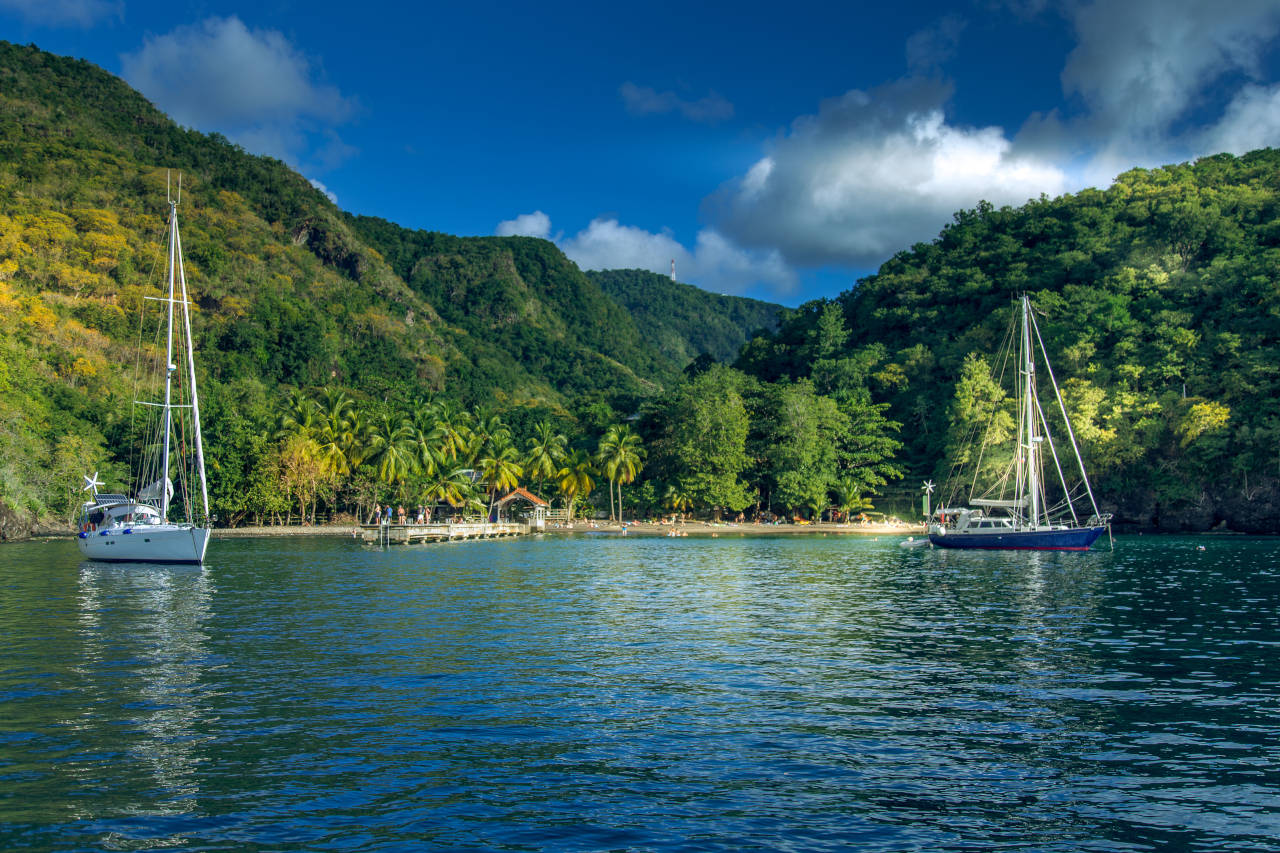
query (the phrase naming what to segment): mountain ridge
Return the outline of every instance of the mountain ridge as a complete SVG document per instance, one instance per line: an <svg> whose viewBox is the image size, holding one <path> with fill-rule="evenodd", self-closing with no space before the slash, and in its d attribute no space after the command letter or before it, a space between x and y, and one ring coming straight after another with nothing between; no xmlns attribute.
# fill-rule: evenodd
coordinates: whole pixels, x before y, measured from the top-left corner
<svg viewBox="0 0 1280 853"><path fill-rule="evenodd" d="M527 405L573 420L582 406L630 407L678 378L684 366L651 346L634 319L548 241L514 237L471 238L412 231L385 221L345 214L302 176L276 159L252 155L220 136L181 128L123 81L86 61L55 56L34 47L0 42L0 362L0 500L36 515L64 511L75 498L58 482L78 477L89 458L118 456L122 429L117 409L126 408L129 319L139 300L158 291L144 276L155 267L168 185L181 173L183 234L188 277L198 307L192 321L213 407L223 390L261 401L289 387L343 386L369 400L403 400L435 393L468 405Z"/></svg>

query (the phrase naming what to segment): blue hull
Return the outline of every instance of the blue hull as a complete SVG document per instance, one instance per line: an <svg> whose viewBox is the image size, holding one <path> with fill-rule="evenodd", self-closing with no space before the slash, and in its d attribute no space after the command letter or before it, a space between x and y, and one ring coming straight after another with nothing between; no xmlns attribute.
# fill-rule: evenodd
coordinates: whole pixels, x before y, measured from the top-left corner
<svg viewBox="0 0 1280 853"><path fill-rule="evenodd" d="M1077 551L1088 550L1105 530L1103 526L1061 530L1014 531L985 533L952 533L941 535L929 533L930 542L936 547L960 549L1070 550Z"/></svg>

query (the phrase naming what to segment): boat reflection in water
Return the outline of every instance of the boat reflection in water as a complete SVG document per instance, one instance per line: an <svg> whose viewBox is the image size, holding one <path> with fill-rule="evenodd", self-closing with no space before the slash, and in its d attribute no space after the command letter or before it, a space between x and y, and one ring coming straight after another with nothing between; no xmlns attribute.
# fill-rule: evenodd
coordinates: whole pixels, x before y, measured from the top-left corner
<svg viewBox="0 0 1280 853"><path fill-rule="evenodd" d="M198 807L201 748L213 738L200 730L211 716L202 699L209 675L209 647L214 585L206 570L195 567L161 567L156 565L83 562L78 583L79 664L75 668L84 706L99 710L62 723L76 732L80 741L111 753L112 775L125 774L134 790L150 790L150 796L115 805L141 819L170 818L194 814ZM98 784L103 765L98 761L66 762L64 769L89 789ZM85 813L80 818L102 818L103 814ZM101 798L88 798L87 802L102 804ZM168 841L182 843L177 835Z"/></svg>

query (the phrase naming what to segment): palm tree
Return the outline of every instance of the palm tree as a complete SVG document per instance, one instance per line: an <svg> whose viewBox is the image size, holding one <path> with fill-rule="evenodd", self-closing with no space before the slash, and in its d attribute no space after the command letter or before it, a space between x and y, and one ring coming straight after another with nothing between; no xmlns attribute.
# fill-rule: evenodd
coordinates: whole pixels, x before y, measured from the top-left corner
<svg viewBox="0 0 1280 853"><path fill-rule="evenodd" d="M680 514L682 521L684 515L692 506L692 500L683 485L677 482L668 485L663 497L663 503L668 509Z"/></svg>
<svg viewBox="0 0 1280 853"><path fill-rule="evenodd" d="M372 451L373 425L368 414L364 409L356 408L352 412L347 422L346 428L340 436L341 445L349 467L353 471L358 468L368 459Z"/></svg>
<svg viewBox="0 0 1280 853"><path fill-rule="evenodd" d="M567 441L563 434L557 433L549 421L544 420L536 425L534 435L530 440L525 466L526 473L530 479L537 477L539 492L541 492L546 478L556 475L560 462L565 458Z"/></svg>
<svg viewBox="0 0 1280 853"><path fill-rule="evenodd" d="M843 514L845 522L848 522L851 512L855 510L862 511L871 509L872 505L870 500L861 496L861 488L854 477L846 475L836 482L834 488L835 508Z"/></svg>
<svg viewBox="0 0 1280 853"><path fill-rule="evenodd" d="M484 456L479 461L482 482L485 483L489 498L489 511L491 515L497 494L500 490L509 491L519 486L519 478L523 472L523 468L518 462L518 453L504 429L490 440Z"/></svg>
<svg viewBox="0 0 1280 853"><path fill-rule="evenodd" d="M564 465L555 474L560 493L564 496L568 512L568 522L573 522L573 509L575 501L580 497L585 500L596 484L592 478L597 474L591 459L584 450L574 450L565 456Z"/></svg>
<svg viewBox="0 0 1280 853"><path fill-rule="evenodd" d="M423 493L424 499L432 504L446 503L453 508L460 507L467 503L472 490L472 484L468 475L462 469L446 473L443 469L437 469L437 472L428 479Z"/></svg>
<svg viewBox="0 0 1280 853"><path fill-rule="evenodd" d="M295 389L290 392L278 422L274 437L278 441L283 441L294 435L299 435L310 438L318 420L319 410L317 405L302 389Z"/></svg>
<svg viewBox="0 0 1280 853"><path fill-rule="evenodd" d="M470 438L470 417L466 411L458 408L447 401L440 401L435 404L432 435L444 458L453 463L463 455Z"/></svg>
<svg viewBox="0 0 1280 853"><path fill-rule="evenodd" d="M628 425L615 425L609 429L601 439L597 452L596 459L610 481L610 519L614 519L613 485L617 483L618 495L618 519L621 520L621 484L633 482L643 463L643 450L640 438Z"/></svg>
<svg viewBox="0 0 1280 853"><path fill-rule="evenodd" d="M384 413L377 419L370 442L370 460L376 467L378 478L385 483L395 485L402 483L415 469L414 450L414 431L408 420L402 417L395 417Z"/></svg>
<svg viewBox="0 0 1280 853"><path fill-rule="evenodd" d="M349 473L352 467L346 451L350 445L349 434L355 412L355 402L341 389L325 389L323 401L317 404L315 424L312 431L319 450L319 459L327 472L334 475Z"/></svg>

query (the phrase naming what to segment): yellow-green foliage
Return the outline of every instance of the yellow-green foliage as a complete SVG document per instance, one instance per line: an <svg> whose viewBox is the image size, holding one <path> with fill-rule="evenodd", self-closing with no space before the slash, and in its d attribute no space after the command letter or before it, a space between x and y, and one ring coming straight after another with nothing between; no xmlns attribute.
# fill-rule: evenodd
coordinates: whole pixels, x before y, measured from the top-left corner
<svg viewBox="0 0 1280 853"><path fill-rule="evenodd" d="M105 471L124 458L139 309L165 287L167 202L181 192L179 214L201 381L218 428L209 430L212 457L233 468L254 451L248 438L228 457L229 438L270 403L223 409L219 401L283 394L294 387L341 386L374 400L443 392L469 404L519 392L563 404L574 397L648 394L684 366L659 357L628 315L548 242L521 238L464 239L404 230L390 223L345 216L304 178L272 158L251 156L224 138L181 129L120 80L91 65L0 41L0 363L5 366L0 412L0 500L42 513L67 510L68 493L51 481L80 474L61 470L95 448Z"/></svg>
<svg viewBox="0 0 1280 853"><path fill-rule="evenodd" d="M1280 150L1264 149L1239 157L1224 154L1157 169L1136 169L1119 176L1113 186L1001 209L985 203L959 214L934 240L901 252L837 300L851 333L846 349L828 362L852 364L851 375L865 375L905 428L909 464L923 475L941 476L964 412L944 405L946 400L970 394L968 357L997 351L1017 296L1029 293L1087 460L1102 494L1149 508L1223 502L1279 477L1280 321ZM765 379L818 375L811 344L824 306L801 306L777 333L750 342L740 365ZM902 358L901 354L922 347L928 360Z"/></svg>

